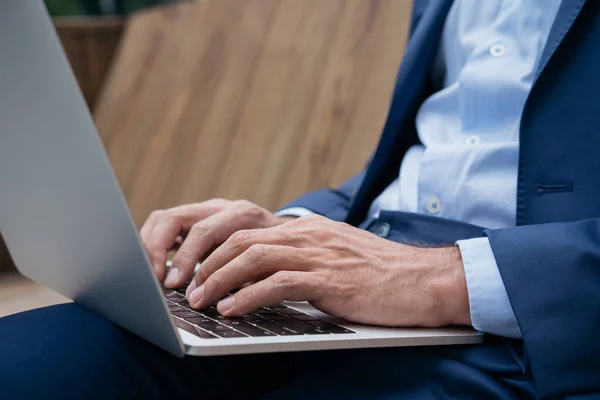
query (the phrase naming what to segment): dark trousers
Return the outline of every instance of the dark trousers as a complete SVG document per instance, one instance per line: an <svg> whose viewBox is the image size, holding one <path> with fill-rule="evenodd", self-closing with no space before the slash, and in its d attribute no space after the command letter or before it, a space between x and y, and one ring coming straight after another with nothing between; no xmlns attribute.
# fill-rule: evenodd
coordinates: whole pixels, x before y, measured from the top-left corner
<svg viewBox="0 0 600 400"><path fill-rule="evenodd" d="M280 399L513 399L535 398L534 387L524 359L522 342L490 336L480 345L351 350L255 355L177 358L76 304L69 304L40 309L0 319L0 397L8 399L29 398L156 398L241 399L251 398ZM395 230L393 241L451 242L477 230L467 225L463 231L456 223L435 230L438 240L432 240L429 219L410 221L410 233L404 229ZM427 230L427 235L418 234L421 229Z"/></svg>

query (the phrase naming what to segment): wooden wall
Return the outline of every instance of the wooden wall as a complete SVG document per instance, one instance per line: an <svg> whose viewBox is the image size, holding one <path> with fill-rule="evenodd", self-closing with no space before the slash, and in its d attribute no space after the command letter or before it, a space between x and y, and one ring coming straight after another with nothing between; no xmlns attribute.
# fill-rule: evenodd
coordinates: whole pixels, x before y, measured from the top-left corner
<svg viewBox="0 0 600 400"><path fill-rule="evenodd" d="M95 118L110 157L138 224L142 223L151 210L216 197L247 198L273 210L308 190L339 184L361 169L375 146L385 120L395 77L406 39L411 2L407 0L207 0L147 11L133 17L128 22L114 66L96 107Z"/></svg>

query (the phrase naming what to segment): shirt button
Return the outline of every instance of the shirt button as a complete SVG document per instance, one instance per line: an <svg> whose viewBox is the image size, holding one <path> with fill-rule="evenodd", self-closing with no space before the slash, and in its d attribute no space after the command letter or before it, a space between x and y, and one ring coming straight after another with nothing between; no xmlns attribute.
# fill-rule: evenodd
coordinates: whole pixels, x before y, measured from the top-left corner
<svg viewBox="0 0 600 400"><path fill-rule="evenodd" d="M434 196L432 196L429 200L427 204L427 210L432 214L436 214L440 212L442 207L442 205L440 199Z"/></svg>
<svg viewBox="0 0 600 400"><path fill-rule="evenodd" d="M379 223L375 228L373 233L377 236L384 238L387 238L390 232L391 228L390 224L386 222L382 222L384 223Z"/></svg>
<svg viewBox="0 0 600 400"><path fill-rule="evenodd" d="M476 135L472 135L474 136L470 136L465 139L465 144L470 145L476 145L480 144L480 137Z"/></svg>
<svg viewBox="0 0 600 400"><path fill-rule="evenodd" d="M501 44L496 44L492 46L489 51L491 56L498 58L499 57L503 56L505 53L505 46Z"/></svg>

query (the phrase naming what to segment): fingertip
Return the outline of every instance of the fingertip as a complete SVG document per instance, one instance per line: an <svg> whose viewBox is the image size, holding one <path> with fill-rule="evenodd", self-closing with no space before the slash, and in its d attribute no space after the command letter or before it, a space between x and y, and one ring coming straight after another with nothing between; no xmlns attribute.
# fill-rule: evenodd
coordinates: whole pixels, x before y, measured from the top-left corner
<svg viewBox="0 0 600 400"><path fill-rule="evenodd" d="M175 267L171 267L168 274L164 284L168 288L175 288L179 286L179 282L178 282L180 277L179 268Z"/></svg>
<svg viewBox="0 0 600 400"><path fill-rule="evenodd" d="M193 290L190 295L188 300L189 302L192 306L192 308L200 308L204 295L204 286L202 285L196 289Z"/></svg>
<svg viewBox="0 0 600 400"><path fill-rule="evenodd" d="M190 284L186 290L186 299L187 297L189 301L189 298L191 293L196 287L197 286L196 281L197 280L193 279Z"/></svg>
<svg viewBox="0 0 600 400"><path fill-rule="evenodd" d="M220 301L217 305L217 311L223 315L225 316L229 316L233 313L235 304L235 298L234 296L230 296Z"/></svg>

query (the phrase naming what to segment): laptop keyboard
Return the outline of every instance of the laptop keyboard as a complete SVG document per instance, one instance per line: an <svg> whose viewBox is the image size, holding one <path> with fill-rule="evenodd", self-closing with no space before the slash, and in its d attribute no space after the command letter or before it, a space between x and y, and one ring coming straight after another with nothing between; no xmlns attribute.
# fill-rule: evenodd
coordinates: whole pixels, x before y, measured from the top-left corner
<svg viewBox="0 0 600 400"><path fill-rule="evenodd" d="M355 332L343 327L285 306L280 304L261 308L254 312L239 318L227 318L219 314L215 304L206 310L193 310L185 297L185 289L173 290L163 288L163 292L176 326L205 339L252 337L284 336L295 335L315 335L350 334Z"/></svg>

